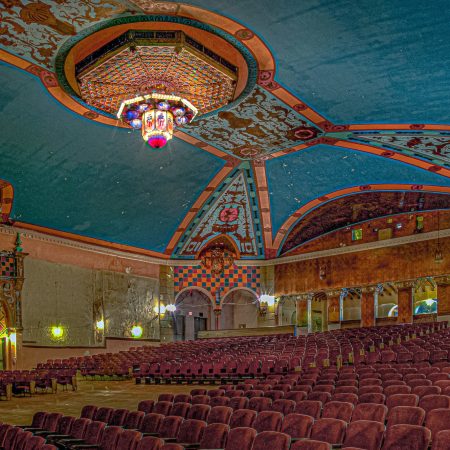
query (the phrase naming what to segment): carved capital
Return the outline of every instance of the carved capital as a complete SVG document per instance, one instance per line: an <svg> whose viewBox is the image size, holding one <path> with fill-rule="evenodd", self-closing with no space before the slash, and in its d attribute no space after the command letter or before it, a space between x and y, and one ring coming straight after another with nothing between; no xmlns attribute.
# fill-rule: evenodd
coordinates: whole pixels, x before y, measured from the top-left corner
<svg viewBox="0 0 450 450"><path fill-rule="evenodd" d="M415 286L416 282L415 280L408 280L404 281L397 281L393 283L396 287L398 289L403 289L412 288Z"/></svg>

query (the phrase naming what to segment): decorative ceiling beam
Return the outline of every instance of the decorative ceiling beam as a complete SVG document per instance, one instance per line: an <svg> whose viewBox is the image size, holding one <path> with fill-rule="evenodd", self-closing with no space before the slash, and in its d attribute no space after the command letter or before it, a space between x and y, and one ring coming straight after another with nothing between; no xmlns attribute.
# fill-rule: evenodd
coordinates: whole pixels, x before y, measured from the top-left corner
<svg viewBox="0 0 450 450"><path fill-rule="evenodd" d="M241 161L236 158L231 157L227 155L227 162L223 168L218 172L198 198L184 218L169 242L164 253L167 255L171 255L173 251L182 237L189 225L203 206L221 183L225 180L230 173Z"/></svg>
<svg viewBox="0 0 450 450"><path fill-rule="evenodd" d="M254 160L252 163L253 172L255 177L255 182L257 190L260 209L260 217L263 234L263 238L265 250L265 257L270 259L276 256L275 249L273 248L272 237L272 227L270 209L270 198L269 196L265 162L264 160Z"/></svg>
<svg viewBox="0 0 450 450"><path fill-rule="evenodd" d="M307 203L301 207L289 217L279 229L275 237L272 247L278 251L284 239L300 218L312 210L323 204L340 197L355 193L360 193L370 191L406 191L443 193L450 194L450 187L442 186L431 186L407 184L372 184L374 185L356 186L343 189L326 194Z"/></svg>

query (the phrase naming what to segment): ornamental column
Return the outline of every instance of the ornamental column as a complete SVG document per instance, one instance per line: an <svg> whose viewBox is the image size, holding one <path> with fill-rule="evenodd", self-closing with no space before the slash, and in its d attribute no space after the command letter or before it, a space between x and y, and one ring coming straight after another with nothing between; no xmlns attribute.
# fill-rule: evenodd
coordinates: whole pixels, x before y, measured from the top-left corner
<svg viewBox="0 0 450 450"><path fill-rule="evenodd" d="M339 321L342 323L344 320L344 300L348 295L348 289L346 288L342 288L340 293L339 300Z"/></svg>
<svg viewBox="0 0 450 450"><path fill-rule="evenodd" d="M215 330L219 330L220 328L220 324L221 312L222 312L221 308L216 308L214 309L215 321Z"/></svg>
<svg viewBox="0 0 450 450"><path fill-rule="evenodd" d="M313 293L309 293L307 296L307 330L308 334L312 333L313 329L312 324L312 302L314 295Z"/></svg>

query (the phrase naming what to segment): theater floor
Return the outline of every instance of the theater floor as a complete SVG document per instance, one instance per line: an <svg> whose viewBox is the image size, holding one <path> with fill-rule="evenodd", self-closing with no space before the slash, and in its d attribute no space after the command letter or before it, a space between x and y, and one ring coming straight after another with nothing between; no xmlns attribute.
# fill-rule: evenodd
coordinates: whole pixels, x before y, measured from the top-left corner
<svg viewBox="0 0 450 450"><path fill-rule="evenodd" d="M58 412L68 415L79 416L82 407L87 404L91 404L136 410L139 401L145 399L157 399L158 395L163 392L180 393L188 393L197 386L187 385L137 385L132 381L78 381L78 392L59 390L57 394L37 394L30 397L15 397L10 401L0 401L0 421L12 424L29 424L34 413L39 410ZM203 386L208 389L207 385Z"/></svg>

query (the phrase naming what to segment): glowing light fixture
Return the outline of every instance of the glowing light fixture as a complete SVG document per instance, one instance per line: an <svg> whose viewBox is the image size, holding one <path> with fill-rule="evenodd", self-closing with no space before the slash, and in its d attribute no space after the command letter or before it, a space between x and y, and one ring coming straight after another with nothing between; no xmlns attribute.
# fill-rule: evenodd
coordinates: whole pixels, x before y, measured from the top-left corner
<svg viewBox="0 0 450 450"><path fill-rule="evenodd" d="M104 321L103 319L96 321L96 328L99 330L104 330L105 324L104 326Z"/></svg>
<svg viewBox="0 0 450 450"><path fill-rule="evenodd" d="M9 335L9 339L12 345L14 346L16 345L17 337L16 333L14 332Z"/></svg>
<svg viewBox="0 0 450 450"><path fill-rule="evenodd" d="M58 339L62 338L64 334L64 330L63 327L59 326L52 326L51 331L52 336L57 339Z"/></svg>
<svg viewBox="0 0 450 450"><path fill-rule="evenodd" d="M166 311L171 312L175 312L176 310L176 305L172 304L170 304L166 306Z"/></svg>
<svg viewBox="0 0 450 450"><path fill-rule="evenodd" d="M137 325L134 325L131 330L131 334L133 338L139 338L141 337L143 333L143 329L141 326Z"/></svg>
<svg viewBox="0 0 450 450"><path fill-rule="evenodd" d="M160 313L158 314L164 315L166 312L167 308L164 304L160 304L159 307L157 306L154 307L154 311L156 314Z"/></svg>
<svg viewBox="0 0 450 450"><path fill-rule="evenodd" d="M164 147L168 141L172 139L174 126L182 126L192 121L199 111L187 100L175 95L170 95L154 92L154 93L129 99L122 102L117 113L117 117L125 122L131 127L135 129L140 129L144 140L153 148L156 149Z"/></svg>

